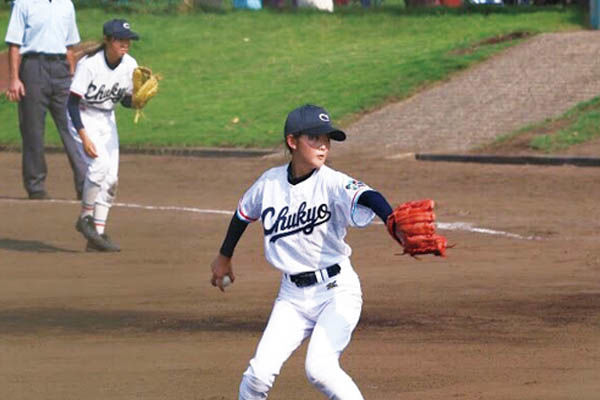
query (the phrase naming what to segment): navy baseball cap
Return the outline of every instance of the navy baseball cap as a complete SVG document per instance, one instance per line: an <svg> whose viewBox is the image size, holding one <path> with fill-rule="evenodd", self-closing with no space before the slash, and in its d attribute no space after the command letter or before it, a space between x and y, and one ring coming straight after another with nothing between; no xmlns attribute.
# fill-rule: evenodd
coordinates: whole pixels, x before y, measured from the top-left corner
<svg viewBox="0 0 600 400"><path fill-rule="evenodd" d="M338 141L343 141L347 138L345 133L332 125L329 113L324 108L314 105L306 104L291 111L288 115L285 123L284 132L284 137L291 134L302 133L310 135L322 135L326 134L332 139Z"/></svg>
<svg viewBox="0 0 600 400"><path fill-rule="evenodd" d="M103 34L117 39L125 39L138 40L140 35L130 30L130 25L127 20L121 19L113 19L104 23L103 28Z"/></svg>

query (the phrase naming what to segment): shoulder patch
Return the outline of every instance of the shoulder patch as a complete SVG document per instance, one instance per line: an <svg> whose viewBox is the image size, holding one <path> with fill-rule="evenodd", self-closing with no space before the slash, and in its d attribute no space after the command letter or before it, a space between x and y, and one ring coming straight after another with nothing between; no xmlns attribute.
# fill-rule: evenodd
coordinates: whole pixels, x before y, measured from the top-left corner
<svg viewBox="0 0 600 400"><path fill-rule="evenodd" d="M350 180L345 186L346 189L351 190L357 190L361 187L365 186L365 184L363 182L355 180Z"/></svg>

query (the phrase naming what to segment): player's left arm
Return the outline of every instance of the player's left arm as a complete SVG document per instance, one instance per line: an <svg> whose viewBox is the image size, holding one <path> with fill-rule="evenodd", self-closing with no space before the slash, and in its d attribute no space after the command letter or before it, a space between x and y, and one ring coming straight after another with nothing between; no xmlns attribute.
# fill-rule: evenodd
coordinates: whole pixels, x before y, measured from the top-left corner
<svg viewBox="0 0 600 400"><path fill-rule="evenodd" d="M366 207L370 209L385 223L392 212L392 208L391 206L382 194L374 190L369 190L362 192L357 202L360 205Z"/></svg>
<svg viewBox="0 0 600 400"><path fill-rule="evenodd" d="M133 108L133 72L138 65L136 60L132 58L132 63L131 72L129 75L130 78L128 84L127 90L120 102L123 107L128 108Z"/></svg>
<svg viewBox="0 0 600 400"><path fill-rule="evenodd" d="M132 95L130 94L126 94L121 100L121 105L127 108L131 108L133 107L132 102Z"/></svg>
<svg viewBox="0 0 600 400"><path fill-rule="evenodd" d="M434 202L430 200L417 201L404 203L394 210L387 201L379 192L369 190L361 193L357 203L372 210L381 218L388 233L404 248L404 252L413 256L423 254L432 254L445 257L445 252L448 247L446 237L436 234L434 222L435 216L433 212Z"/></svg>

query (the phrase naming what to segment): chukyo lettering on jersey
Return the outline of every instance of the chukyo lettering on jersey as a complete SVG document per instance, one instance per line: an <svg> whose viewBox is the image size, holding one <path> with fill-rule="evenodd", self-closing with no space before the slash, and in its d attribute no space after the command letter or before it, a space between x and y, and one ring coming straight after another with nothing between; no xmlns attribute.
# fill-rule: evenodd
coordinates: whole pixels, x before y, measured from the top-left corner
<svg viewBox="0 0 600 400"><path fill-rule="evenodd" d="M98 88L92 81L88 86L87 90L84 97L86 102L95 104L104 102L110 100L114 103L119 102L123 97L126 91L126 88L120 88L118 82L114 83L112 87L108 88L103 84Z"/></svg>
<svg viewBox="0 0 600 400"><path fill-rule="evenodd" d="M312 234L315 227L330 220L331 213L326 203L306 209L308 208L306 202L302 202L295 213L289 214L289 207L285 206L279 212L275 220L273 221L276 211L274 207L269 207L264 210L261 216L263 222L264 234L266 236L273 234L269 241L273 243L280 238L286 236L302 232L307 235Z"/></svg>

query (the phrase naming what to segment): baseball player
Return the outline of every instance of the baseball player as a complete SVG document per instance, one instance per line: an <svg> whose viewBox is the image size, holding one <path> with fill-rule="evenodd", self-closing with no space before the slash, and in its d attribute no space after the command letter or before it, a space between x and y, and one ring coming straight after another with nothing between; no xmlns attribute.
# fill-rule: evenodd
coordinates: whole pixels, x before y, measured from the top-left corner
<svg viewBox="0 0 600 400"><path fill-rule="evenodd" d="M79 149L88 165L83 191L81 215L77 219L76 228L88 240L86 250L111 252L120 251L119 246L112 242L105 232L106 221L117 190L119 155L119 142L114 110L118 102L127 107L131 107L133 85L132 80L133 72L137 65L137 61L128 54L131 40L139 40L138 34L132 31L128 22L122 19L113 19L103 25L104 40L101 46L85 56L78 62L67 105L69 130L78 143Z"/></svg>
<svg viewBox="0 0 600 400"><path fill-rule="evenodd" d="M235 278L231 260L235 246L249 223L260 219L263 225L265 257L271 264L282 272L280 287L271 315L255 354L243 375L239 389L239 399L249 400L266 398L283 364L305 339L310 338L305 365L306 373L311 384L331 399L355 400L363 398L353 379L340 368L339 357L348 344L361 312L362 296L359 279L350 262L351 248L344 242L347 226L364 227L377 215L385 222L393 210L381 194L363 183L324 165L330 149L330 140L343 141L347 137L345 133L332 125L327 110L314 105L305 105L290 112L285 123L284 134L285 142L291 153L291 163L268 170L247 190L240 200L219 253L212 263L212 285L224 289L224 278L233 282Z"/></svg>

